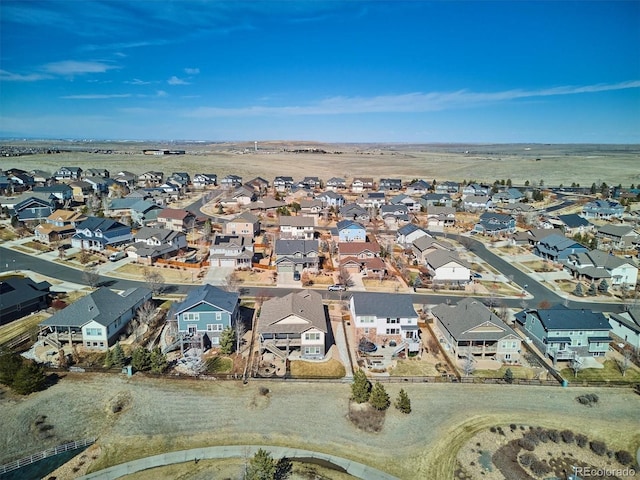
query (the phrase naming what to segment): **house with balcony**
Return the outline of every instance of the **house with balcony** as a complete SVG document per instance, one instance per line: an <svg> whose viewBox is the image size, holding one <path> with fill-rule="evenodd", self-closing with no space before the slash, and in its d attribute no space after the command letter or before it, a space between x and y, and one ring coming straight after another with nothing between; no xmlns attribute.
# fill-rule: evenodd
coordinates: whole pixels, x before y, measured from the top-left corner
<svg viewBox="0 0 640 480"><path fill-rule="evenodd" d="M341 217L346 220L350 220L362 223L366 223L370 221L370 215L368 211L360 206L354 203L350 203L342 206L339 212Z"/></svg>
<svg viewBox="0 0 640 480"><path fill-rule="evenodd" d="M137 262L151 265L157 259L167 259L176 255L179 251L187 248L187 241L185 233L169 229L148 227L142 227L133 234L133 245L127 248L128 255L134 258Z"/></svg>
<svg viewBox="0 0 640 480"><path fill-rule="evenodd" d="M40 337L47 343L57 348L61 348L65 344L79 344L85 348L94 350L107 351L119 338L121 334L141 306L152 298L152 292L147 288L140 287L127 290L119 294L105 287L99 287L98 289L81 298L57 313L40 323Z"/></svg>
<svg viewBox="0 0 640 480"><path fill-rule="evenodd" d="M607 224L598 228L596 234L598 249L607 251L614 250L627 251L635 249L640 243L640 236L631 225L615 225Z"/></svg>
<svg viewBox="0 0 640 480"><path fill-rule="evenodd" d="M222 332L227 327L233 327L240 318L240 305L239 294L235 292L229 292L209 284L190 289L184 301L173 305L167 316L168 321L176 321L178 333L183 341L183 348L186 343L198 345L203 349L219 345Z"/></svg>
<svg viewBox="0 0 640 480"><path fill-rule="evenodd" d="M411 351L418 351L420 344L418 321L418 315L415 310L410 296L385 293L356 292L350 297L349 304L351 318L356 330L356 339L365 338L378 345L382 345L395 343L397 348L401 350L407 345Z"/></svg>
<svg viewBox="0 0 640 480"><path fill-rule="evenodd" d="M224 235L216 234L211 244L210 249L209 262L212 267L230 267L236 269L248 269L252 268L253 248L252 235Z"/></svg>
<svg viewBox="0 0 640 480"><path fill-rule="evenodd" d="M157 220L158 223L161 227L177 231L187 232L195 227L196 223L196 217L194 213L187 210L181 209L165 208L157 214Z"/></svg>
<svg viewBox="0 0 640 480"><path fill-rule="evenodd" d="M316 196L316 199L322 202L323 206L328 207L340 208L344 205L345 199L342 195L337 193L333 191L326 191Z"/></svg>
<svg viewBox="0 0 640 480"><path fill-rule="evenodd" d="M402 189L402 183L401 179L397 178L381 178L378 185L379 190L384 191L398 191Z"/></svg>
<svg viewBox="0 0 640 480"><path fill-rule="evenodd" d="M609 335L610 325L607 319L603 313L582 309L571 309L562 305L558 305L547 309L529 309L519 312L515 317L517 322L520 323L528 336L542 353L553 360L554 364L558 361L567 360L578 360L582 358L604 356L608 350L611 339Z"/></svg>
<svg viewBox="0 0 640 480"><path fill-rule="evenodd" d="M223 188L231 189L236 188L242 185L242 177L237 175L236 175L231 174L224 177L223 178L220 183Z"/></svg>
<svg viewBox="0 0 640 480"><path fill-rule="evenodd" d="M257 331L259 338L261 352L269 351L281 358L287 358L291 355L310 360L323 360L328 347L327 342L328 325L326 312L320 293L308 289L298 292L291 293L283 297L273 297L262 304L257 322Z"/></svg>
<svg viewBox="0 0 640 480"><path fill-rule="evenodd" d="M366 241L366 230L364 226L359 223L355 221L349 220L342 220L337 223L336 227L338 235L338 242L362 242Z"/></svg>
<svg viewBox="0 0 640 480"><path fill-rule="evenodd" d="M145 188L156 187L164 183L164 173L160 171L149 171L139 175L137 185L140 187Z"/></svg>
<svg viewBox="0 0 640 480"><path fill-rule="evenodd" d="M276 176L273 181L273 186L275 191L281 193L290 191L294 183L293 177L289 176Z"/></svg>
<svg viewBox="0 0 640 480"><path fill-rule="evenodd" d="M570 271L574 277L581 281L600 283L604 278L610 286L619 286L626 285L631 287L635 286L638 280L638 268L631 259L618 257L599 250L593 250L570 254L566 260L562 262L566 270Z"/></svg>
<svg viewBox="0 0 640 480"><path fill-rule="evenodd" d="M356 200L356 204L365 209L379 208L384 205L386 201L384 192L378 191L375 192L369 191L361 194Z"/></svg>
<svg viewBox="0 0 640 480"><path fill-rule="evenodd" d="M404 205L409 212L415 213L420 212L421 208L421 204L414 198L410 196L403 194L399 194L389 199L389 204L394 205Z"/></svg>
<svg viewBox="0 0 640 480"><path fill-rule="evenodd" d="M446 194L453 195L458 193L460 189L460 184L456 182L450 181L445 181L440 183L436 183L435 188L435 193Z"/></svg>
<svg viewBox="0 0 640 480"><path fill-rule="evenodd" d="M229 220L224 227L224 233L228 235L248 235L253 237L260 232L260 221L258 217L249 212L245 212Z"/></svg>
<svg viewBox="0 0 640 480"><path fill-rule="evenodd" d="M462 188L462 194L464 199L471 196L488 196L491 191L491 187L487 185L482 185L475 183L470 183Z"/></svg>
<svg viewBox="0 0 640 480"><path fill-rule="evenodd" d="M315 218L306 216L281 216L280 219L279 231L281 239L296 239L311 240L314 238L315 228Z"/></svg>
<svg viewBox="0 0 640 480"><path fill-rule="evenodd" d="M425 263L428 255L435 251L442 250L440 251L455 252L454 246L450 243L440 238L433 237L429 234L420 236L413 241L410 246L412 252L416 260L420 263Z"/></svg>
<svg viewBox="0 0 640 480"><path fill-rule="evenodd" d="M47 195L52 198L54 198L61 203L64 203L73 199L73 191L69 185L65 184L53 184L55 185L50 185L35 187L33 189L33 193Z"/></svg>
<svg viewBox="0 0 640 480"><path fill-rule="evenodd" d="M419 201L422 207L427 208L431 206L446 206L450 207L453 206L453 200L450 194L446 193L428 193L421 196L418 201Z"/></svg>
<svg viewBox="0 0 640 480"><path fill-rule="evenodd" d="M584 204L582 211L583 216L588 219L611 219L615 218L622 219L624 212L624 206L615 201L600 199Z"/></svg>
<svg viewBox="0 0 640 480"><path fill-rule="evenodd" d="M427 208L427 229L433 231L444 231L444 227L454 227L456 222L455 212L456 214L455 208L451 207L438 206L435 206Z"/></svg>
<svg viewBox="0 0 640 480"><path fill-rule="evenodd" d="M130 227L114 220L106 218L92 217L88 217L87 219L76 225L76 233L71 237L71 247L89 250L102 251L109 247L125 244L130 242L132 238L132 231Z"/></svg>
<svg viewBox="0 0 640 480"><path fill-rule="evenodd" d="M57 202L53 198L48 199L37 196L26 196L26 198L15 204L11 210L20 222L40 222L52 214L56 210Z"/></svg>
<svg viewBox="0 0 640 480"><path fill-rule="evenodd" d="M466 196L462 201L462 210L469 212L485 212L493 208L493 203L490 196L485 195L474 195L470 196Z"/></svg>
<svg viewBox="0 0 640 480"><path fill-rule="evenodd" d="M496 193L491 197L492 202L495 204L510 203L508 204L519 203L525 198L523 193L519 189L515 188L508 188L504 190Z"/></svg>
<svg viewBox="0 0 640 480"><path fill-rule="evenodd" d="M82 177L82 169L79 167L62 167L55 172L52 177L59 181L78 180Z"/></svg>
<svg viewBox="0 0 640 480"><path fill-rule="evenodd" d="M426 194L430 191L431 185L426 181L421 179L415 181L411 183L407 186L405 191L407 195L414 196L421 196Z"/></svg>
<svg viewBox="0 0 640 480"><path fill-rule="evenodd" d="M279 239L275 241L274 251L276 258L275 263L278 273L301 273L305 271L317 272L319 263L319 245L317 240L293 240Z"/></svg>
<svg viewBox="0 0 640 480"><path fill-rule="evenodd" d="M324 209L323 202L317 199L309 199L305 198L300 200L299 204L300 206L300 215L315 217L316 218L320 216Z"/></svg>
<svg viewBox="0 0 640 480"><path fill-rule="evenodd" d="M367 190L372 190L374 187L374 183L373 178L369 177L355 177L351 184L351 191L354 193L361 193Z"/></svg>
<svg viewBox="0 0 640 480"><path fill-rule="evenodd" d="M307 176L302 179L298 184L300 187L312 190L320 189L322 185L322 183L318 176Z"/></svg>
<svg viewBox="0 0 640 480"><path fill-rule="evenodd" d="M108 178L110 177L110 173L107 169L101 168L89 168L84 171L82 175L83 178L97 177Z"/></svg>
<svg viewBox="0 0 640 480"><path fill-rule="evenodd" d="M431 313L435 320L435 325L439 333L439 337L446 350L459 358L491 358L503 363L518 363L521 355L521 340L517 333L481 302L472 298L466 298L459 301L456 305L440 304L432 308Z"/></svg>
<svg viewBox="0 0 640 480"><path fill-rule="evenodd" d="M396 205L388 204L390 205L382 205L379 210L379 216L383 221L386 227L391 230L396 229L400 226L407 224L410 220L409 212L407 206L402 204Z"/></svg>
<svg viewBox="0 0 640 480"><path fill-rule="evenodd" d="M493 236L513 234L516 231L515 218L510 215L491 212L485 212L480 215L479 221L473 228L472 233L477 233Z"/></svg>
<svg viewBox="0 0 640 480"><path fill-rule="evenodd" d="M244 184L246 187L250 188L260 195L266 193L269 188L270 184L269 184L268 180L258 176L249 181Z"/></svg>
<svg viewBox="0 0 640 480"><path fill-rule="evenodd" d="M48 216L45 221L36 227L34 232L35 236L35 240L45 243L50 243L70 237L75 233L76 225L87 219L85 215L79 212L59 209L55 211Z"/></svg>
<svg viewBox="0 0 640 480"><path fill-rule="evenodd" d="M330 191L334 191L345 190L347 187L347 183L345 179L337 177L333 177L326 182L326 189Z"/></svg>
<svg viewBox="0 0 640 480"><path fill-rule="evenodd" d="M212 173L198 173L194 175L192 182L193 187L197 189L203 189L208 187L217 186L217 175Z"/></svg>
<svg viewBox="0 0 640 480"><path fill-rule="evenodd" d="M545 259L556 262L559 261L567 260L570 255L589 252L588 248L572 239L566 237L560 234L553 234L545 237L540 240L533 249L533 253Z"/></svg>
<svg viewBox="0 0 640 480"><path fill-rule="evenodd" d="M588 232L593 232L596 227L583 217L577 214L568 214L564 215L558 215L559 227L567 237L572 237L577 234L584 234Z"/></svg>
<svg viewBox="0 0 640 480"><path fill-rule="evenodd" d="M609 322L611 326L611 333L616 337L628 345L637 350L640 350L640 307L633 307L626 311L621 313L611 313L609 317Z"/></svg>

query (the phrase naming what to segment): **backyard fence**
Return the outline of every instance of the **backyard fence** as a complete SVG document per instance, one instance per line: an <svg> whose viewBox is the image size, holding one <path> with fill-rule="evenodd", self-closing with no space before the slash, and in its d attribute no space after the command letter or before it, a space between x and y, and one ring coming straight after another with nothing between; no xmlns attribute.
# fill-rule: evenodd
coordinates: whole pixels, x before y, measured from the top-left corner
<svg viewBox="0 0 640 480"><path fill-rule="evenodd" d="M74 450L88 446L94 443L96 439L94 438L90 438L71 442L56 446L48 449L14 461L0 466L0 474L4 474L18 469L43 459L57 455L65 452Z"/></svg>

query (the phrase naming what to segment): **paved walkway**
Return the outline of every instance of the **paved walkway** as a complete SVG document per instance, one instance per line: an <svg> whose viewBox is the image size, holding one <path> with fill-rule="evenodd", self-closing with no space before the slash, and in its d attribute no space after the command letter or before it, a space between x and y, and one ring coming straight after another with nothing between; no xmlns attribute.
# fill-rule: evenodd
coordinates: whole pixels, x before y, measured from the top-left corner
<svg viewBox="0 0 640 480"><path fill-rule="evenodd" d="M187 450L170 452L140 459L118 465L80 477L79 480L110 480L152 468L204 459L246 458L251 457L261 448L267 451L276 459L283 458L307 460L314 459L324 462L328 462L344 470L349 474L357 478L365 480L398 480L396 477L363 464L339 457L301 449L272 446L246 445L235 445L231 446L206 447Z"/></svg>

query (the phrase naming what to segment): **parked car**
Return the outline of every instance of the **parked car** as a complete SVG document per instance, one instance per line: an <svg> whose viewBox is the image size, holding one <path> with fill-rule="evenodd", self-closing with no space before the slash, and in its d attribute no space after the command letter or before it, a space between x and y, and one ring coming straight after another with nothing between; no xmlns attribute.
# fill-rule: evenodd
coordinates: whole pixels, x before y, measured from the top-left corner
<svg viewBox="0 0 640 480"><path fill-rule="evenodd" d="M295 281L299 281L301 278L300 272L296 271L294 271L293 276L293 280Z"/></svg>
<svg viewBox="0 0 640 480"><path fill-rule="evenodd" d="M115 252L111 254L108 258L110 261L114 262L122 259L126 257L128 255L124 252L120 252L122 251L118 252Z"/></svg>
<svg viewBox="0 0 640 480"><path fill-rule="evenodd" d="M481 274L477 273L472 273L472 277L475 278L479 279L483 278Z"/></svg>
<svg viewBox="0 0 640 480"><path fill-rule="evenodd" d="M328 290L331 291L346 291L346 286L345 286L341 284L335 284L328 286Z"/></svg>

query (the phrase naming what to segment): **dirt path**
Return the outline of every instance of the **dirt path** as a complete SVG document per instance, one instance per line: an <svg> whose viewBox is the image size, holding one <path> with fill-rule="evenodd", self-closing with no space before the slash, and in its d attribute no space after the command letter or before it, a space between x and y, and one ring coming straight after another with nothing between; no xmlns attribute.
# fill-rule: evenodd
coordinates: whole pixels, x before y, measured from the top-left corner
<svg viewBox="0 0 640 480"><path fill-rule="evenodd" d="M405 416L393 408L389 411L381 434L363 434L346 419L350 389L348 384L292 382L251 382L245 386L236 382L175 381L96 374L70 374L45 392L18 399L5 392L0 397L0 463L66 440L96 435L102 453L91 470L166 451L224 444L267 444L289 446L339 455L375 467L404 479L419 478L449 478L453 471L457 449L472 435L488 426L513 422L555 428L568 428L605 440L613 447L635 451L640 445L640 398L629 390L589 389L600 396L599 405L590 409L577 404L575 398L582 390L545 387L403 384L385 386L393 401L401 386L408 392L414 412ZM45 415L50 428L41 433L36 422L38 415ZM260 385L270 389L268 396L259 394ZM112 413L116 404L122 409L119 413Z"/></svg>

